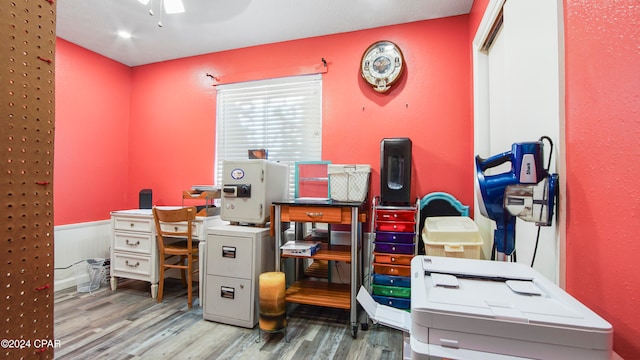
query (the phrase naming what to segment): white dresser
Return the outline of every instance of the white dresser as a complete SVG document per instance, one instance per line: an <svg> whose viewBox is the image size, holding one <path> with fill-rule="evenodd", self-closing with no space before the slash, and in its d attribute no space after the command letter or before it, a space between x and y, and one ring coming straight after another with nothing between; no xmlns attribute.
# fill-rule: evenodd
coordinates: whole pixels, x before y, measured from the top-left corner
<svg viewBox="0 0 640 360"><path fill-rule="evenodd" d="M130 209L111 212L112 243L111 248L111 290L117 290L117 277L146 281L151 284L151 297L156 298L159 278L158 255L155 225L151 209ZM205 238L206 228L210 226L226 224L217 216L202 217L198 216L193 223L193 238L200 241L199 282L203 284L203 265L206 261ZM200 287L200 299L202 299L202 287ZM186 221L183 226L186 227Z"/></svg>
<svg viewBox="0 0 640 360"><path fill-rule="evenodd" d="M275 255L274 249L275 243L269 232L269 228L259 228L248 226L226 225L207 228L207 254L205 283L200 286L204 287L203 314L204 319L237 326L252 328L258 323L259 305L258 279L261 272L274 271Z"/></svg>

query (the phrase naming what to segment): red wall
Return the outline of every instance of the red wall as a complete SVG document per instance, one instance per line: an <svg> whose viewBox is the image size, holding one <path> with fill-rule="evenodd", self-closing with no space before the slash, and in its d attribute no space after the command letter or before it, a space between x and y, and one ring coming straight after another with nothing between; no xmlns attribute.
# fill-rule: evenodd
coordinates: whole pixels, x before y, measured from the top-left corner
<svg viewBox="0 0 640 360"><path fill-rule="evenodd" d="M323 77L324 105L324 157L335 162L372 163L374 170L372 193L379 193L379 142L382 137L409 136L414 140L414 194L419 195L438 190L451 192L469 205L473 202L471 87L470 44L489 0L475 0L470 15L230 51L138 67L131 69L59 39L56 52L56 128L54 190L55 225L107 219L111 210L136 207L138 190L153 187L155 204L179 204L181 191L194 184L213 183L215 90L206 74L264 73L279 69L319 63L322 57L328 60L329 70ZM627 359L640 358L640 274L636 266L640 243L632 236L640 231L638 196L634 181L639 172L637 136L640 132L639 59L638 47L640 10L635 0L612 2L565 0L565 28L567 203L567 290L614 325L614 350ZM384 96L368 89L358 75L358 62L366 46L379 39L389 39L401 46L409 66L400 83Z"/></svg>
<svg viewBox="0 0 640 360"><path fill-rule="evenodd" d="M132 71L128 206L136 207L137 192L144 187L153 188L154 204L175 204L181 202L181 191L195 184L213 184L215 129L215 90L207 73L222 77L249 74L259 77L289 69L293 76L298 67L319 64L324 57L328 63L328 71L323 76L323 158L338 163L365 163L373 165L372 194L379 194L380 140L385 137L410 137L413 142L413 196L423 195L432 191L448 191L469 205L473 201L472 154L473 125L471 117L469 40L466 15L442 19L240 49L136 67ZM407 68L401 80L387 93L379 94L368 87L359 75L359 63L363 52L372 42L386 38L398 44L405 56Z"/></svg>
<svg viewBox="0 0 640 360"><path fill-rule="evenodd" d="M566 290L612 324L614 329L614 352L626 359L640 359L640 272L637 268L637 256L640 252L640 243L634 236L640 232L639 212L640 194L634 181L640 170L638 144L640 104L640 54L638 50L640 7L635 0L613 2L564 0L566 121L565 126L567 190L566 197ZM489 0L475 0L470 15L470 40L474 36Z"/></svg>
<svg viewBox="0 0 640 360"><path fill-rule="evenodd" d="M565 0L566 107L567 219L566 285L569 292L614 325L614 350L626 359L640 359L640 271L637 264L640 253L640 220L640 197L636 177L640 174L639 147L640 123L640 28L637 23L640 18L640 6L636 0L606 1Z"/></svg>
<svg viewBox="0 0 640 360"><path fill-rule="evenodd" d="M127 170L128 158L128 134L131 68L58 38L56 44L56 54L55 69L56 73L55 94L56 102L54 160L54 224L59 225L107 219L110 210L122 207L125 203L128 178Z"/></svg>

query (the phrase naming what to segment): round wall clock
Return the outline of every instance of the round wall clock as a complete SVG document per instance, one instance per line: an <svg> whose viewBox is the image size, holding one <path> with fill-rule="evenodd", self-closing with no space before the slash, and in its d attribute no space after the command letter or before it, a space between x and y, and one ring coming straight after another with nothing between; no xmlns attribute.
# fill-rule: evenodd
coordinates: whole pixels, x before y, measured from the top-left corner
<svg viewBox="0 0 640 360"><path fill-rule="evenodd" d="M387 91L399 78L404 68L404 60L403 55L400 49L397 45L390 41L377 41L366 49L362 57L361 62L361 75L375 90L382 93Z"/></svg>

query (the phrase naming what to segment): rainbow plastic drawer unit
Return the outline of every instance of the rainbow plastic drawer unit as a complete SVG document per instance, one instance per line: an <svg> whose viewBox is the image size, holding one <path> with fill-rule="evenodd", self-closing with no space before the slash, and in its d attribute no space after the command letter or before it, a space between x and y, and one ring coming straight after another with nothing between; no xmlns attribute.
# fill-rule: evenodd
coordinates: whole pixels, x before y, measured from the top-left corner
<svg viewBox="0 0 640 360"><path fill-rule="evenodd" d="M518 263L433 256L416 256L411 262L411 345L412 359L450 358L455 359L502 359L525 358L548 359L611 359L613 328L609 323L530 267Z"/></svg>

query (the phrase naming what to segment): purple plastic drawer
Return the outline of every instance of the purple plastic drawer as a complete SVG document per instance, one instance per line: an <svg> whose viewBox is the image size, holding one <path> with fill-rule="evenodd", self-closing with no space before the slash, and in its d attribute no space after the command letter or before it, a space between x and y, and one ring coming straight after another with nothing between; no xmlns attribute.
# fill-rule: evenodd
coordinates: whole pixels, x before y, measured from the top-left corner
<svg viewBox="0 0 640 360"><path fill-rule="evenodd" d="M415 233L392 232L388 232L378 231L376 234L376 241L380 242L397 243L413 243L415 238Z"/></svg>
<svg viewBox="0 0 640 360"><path fill-rule="evenodd" d="M414 254L414 244L390 243L378 242L374 242L374 251L377 253L385 253L408 254Z"/></svg>

